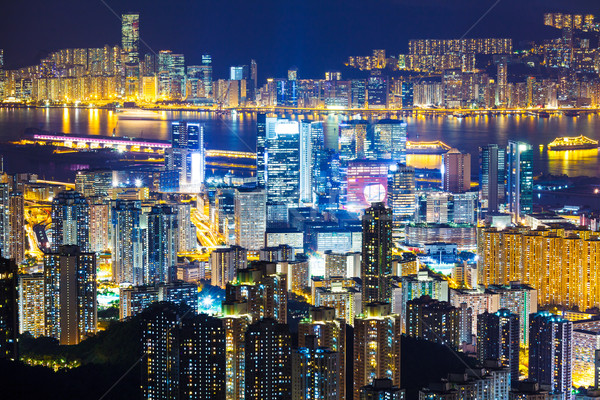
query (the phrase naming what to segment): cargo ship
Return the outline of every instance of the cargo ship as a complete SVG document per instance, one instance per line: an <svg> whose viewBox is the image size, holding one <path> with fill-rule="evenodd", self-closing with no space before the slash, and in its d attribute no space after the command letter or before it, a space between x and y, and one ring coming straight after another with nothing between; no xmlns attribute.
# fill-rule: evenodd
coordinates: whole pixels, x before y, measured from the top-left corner
<svg viewBox="0 0 600 400"><path fill-rule="evenodd" d="M594 140L582 135L575 137L563 137L557 138L548 144L548 149L554 151L575 150L590 149L594 149L598 148L598 141Z"/></svg>

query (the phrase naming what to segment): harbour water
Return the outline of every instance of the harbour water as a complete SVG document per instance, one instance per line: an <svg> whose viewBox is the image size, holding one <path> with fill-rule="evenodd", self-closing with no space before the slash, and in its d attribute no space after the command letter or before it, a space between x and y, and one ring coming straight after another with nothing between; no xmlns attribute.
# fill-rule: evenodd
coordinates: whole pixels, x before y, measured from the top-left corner
<svg viewBox="0 0 600 400"><path fill-rule="evenodd" d="M582 115L578 117L558 116L543 118L532 116L502 115L472 117L461 119L445 116L404 118L408 125L408 140L415 141L440 140L462 151L471 153L474 176L478 160L478 147L490 143L506 145L509 140L520 140L530 143L534 148L534 173L565 174L572 176L596 176L600 174L600 161L598 150L548 151L547 144L557 137L583 135L600 141L600 115ZM168 140L170 120L197 120L205 123L205 139L207 148L237 151L255 151L256 133L256 114L247 112L222 115L206 112L160 111L151 119L126 119L111 110L89 108L32 108L18 109L0 108L0 141L18 140L26 128L37 128L50 131L74 134L138 137L152 139ZM327 147L337 148L337 129L339 122L357 116L333 112L327 115L317 114L287 115L291 118L305 118L324 121ZM439 167L440 156L419 157L408 158L416 167Z"/></svg>

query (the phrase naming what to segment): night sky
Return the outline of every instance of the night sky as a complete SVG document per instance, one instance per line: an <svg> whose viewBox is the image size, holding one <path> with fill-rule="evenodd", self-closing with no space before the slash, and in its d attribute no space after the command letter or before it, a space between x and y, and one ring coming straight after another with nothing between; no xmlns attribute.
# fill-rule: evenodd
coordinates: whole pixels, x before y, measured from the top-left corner
<svg viewBox="0 0 600 400"><path fill-rule="evenodd" d="M260 81L269 76L284 76L288 67L298 65L300 78L321 78L325 70L340 68L349 55L369 55L372 48L384 48L391 54L406 52L408 39L417 38L459 38L497 0L310 0L298 1L276 0L104 0L115 12L140 11L140 36L155 51L166 49L185 54L188 65L200 62L201 53L212 54L215 78L226 77L228 65L248 64L252 57L258 61ZM4 49L6 69L36 64L48 52L67 47L99 47L105 44L120 44L120 20L99 0L20 0L3 2L0 24L0 48ZM558 35L558 31L543 26L543 12L575 12L596 14L600 19L600 0L502 0L470 33L468 37L507 36L517 40L550 38ZM150 52L142 45L141 53Z"/></svg>

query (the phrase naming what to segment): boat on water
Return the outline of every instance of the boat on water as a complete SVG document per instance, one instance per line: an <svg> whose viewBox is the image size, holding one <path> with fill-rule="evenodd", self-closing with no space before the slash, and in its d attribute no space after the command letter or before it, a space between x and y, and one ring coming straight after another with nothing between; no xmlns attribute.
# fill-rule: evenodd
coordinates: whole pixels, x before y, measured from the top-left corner
<svg viewBox="0 0 600 400"><path fill-rule="evenodd" d="M120 108L115 111L119 119L126 120L155 120L162 119L161 113L154 111L150 110L146 110L138 108Z"/></svg>
<svg viewBox="0 0 600 400"><path fill-rule="evenodd" d="M563 113L564 116L577 117L580 115L579 111L571 110L567 110L563 111Z"/></svg>
<svg viewBox="0 0 600 400"><path fill-rule="evenodd" d="M574 137L565 136L557 138L548 144L548 149L555 151L577 150L590 149L594 149L598 148L598 141L587 137L582 135Z"/></svg>

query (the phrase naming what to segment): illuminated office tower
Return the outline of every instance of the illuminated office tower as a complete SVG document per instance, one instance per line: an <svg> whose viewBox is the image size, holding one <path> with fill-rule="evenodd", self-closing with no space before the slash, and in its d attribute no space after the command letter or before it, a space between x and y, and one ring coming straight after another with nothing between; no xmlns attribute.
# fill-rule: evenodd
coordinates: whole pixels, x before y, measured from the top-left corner
<svg viewBox="0 0 600 400"><path fill-rule="evenodd" d="M18 352L18 344L17 340L19 332L18 307L18 269L14 261L6 258L0 258L0 359L15 361L19 361Z"/></svg>
<svg viewBox="0 0 600 400"><path fill-rule="evenodd" d="M178 399L197 399L202 400L225 399L225 334L222 320L203 314L197 315L186 313L185 310L169 304L160 303L145 312L142 319L142 351L144 355L142 363L142 388L143 398L159 400Z"/></svg>
<svg viewBox="0 0 600 400"><path fill-rule="evenodd" d="M93 252L98 253L107 251L111 247L110 238L110 205L107 201L95 199L90 202L89 209L89 224L90 246L90 251Z"/></svg>
<svg viewBox="0 0 600 400"><path fill-rule="evenodd" d="M480 201L482 205L482 209L490 213L497 213L500 205L504 204L505 200L505 181L506 173L505 160L506 150L495 144L490 144L479 148L479 177L480 189L479 193Z"/></svg>
<svg viewBox="0 0 600 400"><path fill-rule="evenodd" d="M392 230L393 228L394 237L398 237L403 224L410 222L414 219L416 210L415 175L414 168L399 163L391 165L389 169L387 191L388 195L387 199L388 205L392 212L393 222Z"/></svg>
<svg viewBox="0 0 600 400"><path fill-rule="evenodd" d="M373 127L374 130L375 152L378 158L390 159L401 164L406 164L406 151L407 129L407 124L402 120L381 119Z"/></svg>
<svg viewBox="0 0 600 400"><path fill-rule="evenodd" d="M173 160L166 159L167 163L167 169L172 170L178 170L180 173L180 186L185 185L189 185L194 188L200 187L204 182L205 176L204 125L196 122L177 121L171 123L171 141L172 149L169 155Z"/></svg>
<svg viewBox="0 0 600 400"><path fill-rule="evenodd" d="M353 400L360 400L360 388L373 383L375 379L391 379L394 385L400 387L400 350L401 336L400 319L398 315L391 314L389 304L383 303L371 303L366 306L363 315L355 319L354 334L354 375Z"/></svg>
<svg viewBox="0 0 600 400"><path fill-rule="evenodd" d="M509 210L513 215L516 221L520 221L523 216L531 213L533 205L533 167L532 163L533 151L531 145L521 142L509 141L507 151L507 199Z"/></svg>
<svg viewBox="0 0 600 400"><path fill-rule="evenodd" d="M107 197L111 188L113 187L113 171L109 170L84 170L82 171L78 171L75 177L75 190L80 193L85 197Z"/></svg>
<svg viewBox="0 0 600 400"><path fill-rule="evenodd" d="M287 323L287 302L288 294L287 275L277 272L277 264L265 262L256 262L246 269L238 270L236 280L227 284L226 287L225 299L227 303L241 302L247 304L247 313L252 316L252 321L255 322L262 318L272 318L283 324Z"/></svg>
<svg viewBox="0 0 600 400"><path fill-rule="evenodd" d="M307 121L300 122L300 132L299 136L300 146L300 151L299 155L300 159L300 203L312 203L313 197L312 193L313 187L312 178L313 180L313 172L314 154L312 144L313 139L311 129L312 131L313 124Z"/></svg>
<svg viewBox="0 0 600 400"><path fill-rule="evenodd" d="M389 379L375 379L373 383L361 388L360 391L360 400L405 400L405 395L404 391L398 387L393 385L393 382Z"/></svg>
<svg viewBox="0 0 600 400"><path fill-rule="evenodd" d="M324 348L334 352L336 357L337 379L336 377L337 386L336 390L338 397L335 398L341 400L346 400L346 321L336 317L336 310L330 307L312 307L307 318L300 321L298 328L298 347L307 347L307 338L310 342L314 336L316 342L316 347Z"/></svg>
<svg viewBox="0 0 600 400"><path fill-rule="evenodd" d="M245 334L252 321L252 317L248 313L247 303L237 302L223 302L221 319L225 330L226 354L226 400L233 400L244 399L245 393Z"/></svg>
<svg viewBox="0 0 600 400"><path fill-rule="evenodd" d="M160 99L169 99L178 100L184 95L185 71L185 59L183 54L174 54L169 50L160 50L158 56L158 94Z"/></svg>
<svg viewBox="0 0 600 400"><path fill-rule="evenodd" d="M10 191L10 187L9 183L0 183L0 255L6 257L10 257L10 203L9 199Z"/></svg>
<svg viewBox="0 0 600 400"><path fill-rule="evenodd" d="M327 155L325 145L323 122L319 121L311 122L311 142L312 156L311 161L312 179L311 177L312 185L313 198L318 198L318 196L325 194L327 190L328 176L327 172L328 166L327 161L326 163Z"/></svg>
<svg viewBox="0 0 600 400"><path fill-rule="evenodd" d="M142 215L141 201L117 200L112 203L112 222L111 220L112 243L113 280L118 284L129 284L134 286L138 286L144 284L144 270L146 257L145 240L145 216Z"/></svg>
<svg viewBox="0 0 600 400"><path fill-rule="evenodd" d="M24 201L23 194L20 192L11 192L9 195L9 224L10 228L9 241L9 258L14 259L17 264L19 264L25 259L25 231L24 222L25 224Z"/></svg>
<svg viewBox="0 0 600 400"><path fill-rule="evenodd" d="M230 80L239 80L248 79L249 77L249 69L247 65L243 65L241 66L231 66L230 69Z"/></svg>
<svg viewBox="0 0 600 400"><path fill-rule="evenodd" d="M499 360L502 366L510 368L511 378L511 382L515 387L519 380L520 327L519 320L519 316L511 312L507 309L501 309L494 313L485 312L477 316L477 351L478 361L483 364L487 360Z"/></svg>
<svg viewBox="0 0 600 400"><path fill-rule="evenodd" d="M122 42L122 49L124 58L125 80L125 95L128 97L136 97L138 93L139 87L140 70L139 67L139 13L129 13L125 14L122 14L122 26L121 30Z"/></svg>
<svg viewBox="0 0 600 400"><path fill-rule="evenodd" d="M534 379L541 385L548 385L550 393L557 394L562 393L568 398L572 389L572 335L573 323L558 316L545 312L540 312L531 316L529 331L529 379Z"/></svg>
<svg viewBox="0 0 600 400"><path fill-rule="evenodd" d="M191 252L195 250L197 246L196 229L191 220L191 203L177 203L173 205L177 213L178 237L178 252Z"/></svg>
<svg viewBox="0 0 600 400"><path fill-rule="evenodd" d="M213 251L210 256L211 278L211 285L225 288L228 283L235 280L237 275L237 270L246 269L247 265L247 250L238 246L232 246L228 248L218 248Z"/></svg>
<svg viewBox="0 0 600 400"><path fill-rule="evenodd" d="M341 154L340 156L343 160L362 159L368 158L372 159L376 158L375 156L372 135L369 135L369 123L365 120L351 120L339 125L339 150Z"/></svg>
<svg viewBox="0 0 600 400"><path fill-rule="evenodd" d="M73 345L96 333L97 325L96 280L96 263L95 254L82 252L78 246L65 245L59 247L58 252L49 253L44 255L44 265L45 327L46 335L58 339L61 345Z"/></svg>
<svg viewBox="0 0 600 400"><path fill-rule="evenodd" d="M204 84L205 90L205 98L212 98L213 93L212 92L212 60L211 56L207 54L202 54L201 71L201 79Z"/></svg>
<svg viewBox="0 0 600 400"><path fill-rule="evenodd" d="M263 113L259 113L257 116L257 142L256 146L257 158L257 183L258 187L266 187L266 157L267 135L267 127L271 124L266 121L270 121L274 118L267 117L267 115Z"/></svg>
<svg viewBox="0 0 600 400"><path fill-rule="evenodd" d="M251 101L255 101L256 99L257 92L258 88L258 69L256 61L253 59L251 60L250 71L250 77L252 92L251 90L250 97Z"/></svg>
<svg viewBox="0 0 600 400"><path fill-rule="evenodd" d="M299 122L282 119L278 119L273 130L267 129L266 148L266 178L267 202L282 203L291 206L295 206L299 203L300 197L300 129Z"/></svg>
<svg viewBox="0 0 600 400"><path fill-rule="evenodd" d="M496 105L501 106L506 106L508 101L507 84L508 56L500 55L497 62L497 86Z"/></svg>
<svg viewBox="0 0 600 400"><path fill-rule="evenodd" d="M51 249L52 252L58 252L59 247L65 245L77 245L84 252L90 252L90 233L89 229L90 217L90 206L86 199L78 192L71 190L66 190L58 194L52 201L52 215L53 233Z"/></svg>
<svg viewBox="0 0 600 400"><path fill-rule="evenodd" d="M382 76L380 71L372 71L370 76L367 81L367 105L369 109L376 108L384 109L388 107L389 101L389 81L388 77Z"/></svg>
<svg viewBox="0 0 600 400"><path fill-rule="evenodd" d="M178 238L178 233L177 214L171 206L165 205L157 205L152 207L151 211L147 215L147 240L147 270L144 271L144 280L146 284L170 281L170 269L177 264Z"/></svg>
<svg viewBox="0 0 600 400"><path fill-rule="evenodd" d="M363 79L352 79L351 82L351 105L353 109L361 108L365 108L366 100L366 81Z"/></svg>
<svg viewBox="0 0 600 400"><path fill-rule="evenodd" d="M236 189L234 197L234 209L235 229L236 245L244 248L248 250L258 250L264 246L264 237L266 229L266 203L267 197L264 189L246 190L248 189Z"/></svg>
<svg viewBox="0 0 600 400"><path fill-rule="evenodd" d="M362 220L363 229L361 278L363 282L363 296L362 301L364 310L364 305L374 302L384 302L391 303L391 284L390 279L392 275L392 211L385 207L384 203L374 203L366 210Z"/></svg>
<svg viewBox="0 0 600 400"><path fill-rule="evenodd" d="M134 286L136 287L120 288L119 317L122 320L139 314L152 304L158 302L158 287L154 286Z"/></svg>
<svg viewBox="0 0 600 400"><path fill-rule="evenodd" d="M450 151L443 155L443 179L443 190L452 193L464 193L470 189L471 181L471 155L467 153L465 155L456 149L451 149Z"/></svg>
<svg viewBox="0 0 600 400"><path fill-rule="evenodd" d="M22 334L28 331L34 338L45 335L44 318L45 320L44 305L44 275L41 273L37 274L23 274L19 275L19 332Z"/></svg>
<svg viewBox="0 0 600 400"><path fill-rule="evenodd" d="M292 340L288 325L279 323L271 318L267 318L250 325L246 333L245 340L245 400L289 400L292 396Z"/></svg>
<svg viewBox="0 0 600 400"><path fill-rule="evenodd" d="M332 351L327 348L319 346L315 335L309 335L305 337L305 343L293 352L292 357L293 370L292 371L292 400L339 400L338 365L338 353Z"/></svg>

